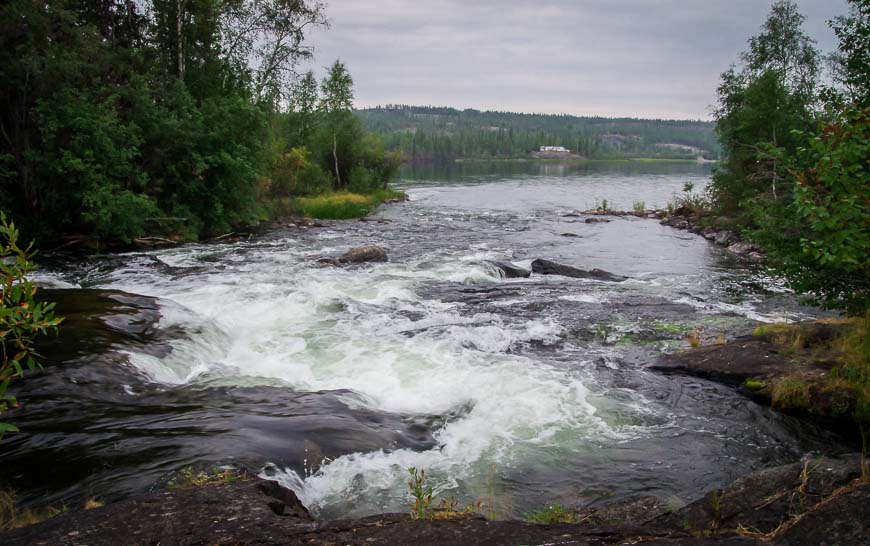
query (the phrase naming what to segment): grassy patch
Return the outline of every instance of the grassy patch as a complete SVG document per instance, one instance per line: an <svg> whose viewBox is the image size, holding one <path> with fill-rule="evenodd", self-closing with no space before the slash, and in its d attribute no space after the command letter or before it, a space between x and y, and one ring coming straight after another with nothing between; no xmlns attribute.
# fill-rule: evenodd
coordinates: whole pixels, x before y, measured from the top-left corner
<svg viewBox="0 0 870 546"><path fill-rule="evenodd" d="M762 390L766 387L766 383L764 381L753 379L747 379L743 385L748 389L754 391Z"/></svg>
<svg viewBox="0 0 870 546"><path fill-rule="evenodd" d="M798 364L821 364L831 369L823 378L807 380L799 375L778 379L772 386L773 405L778 408L806 410L838 417L850 418L863 427L870 425L870 335L870 316L857 318L824 320L813 323L763 325L755 329L754 335L762 337L779 346L779 353L793 357ZM816 407L820 400L825 407Z"/></svg>
<svg viewBox="0 0 870 546"><path fill-rule="evenodd" d="M232 468L228 469L214 468L210 473L202 471L198 472L194 471L192 467L185 467L174 475L167 484L171 488L186 488L203 487L213 485L229 484L243 479L246 477L244 473Z"/></svg>
<svg viewBox="0 0 870 546"><path fill-rule="evenodd" d="M570 523L577 523L578 519L576 513L570 511L560 504L552 504L541 510L526 513L525 516L526 521L541 524Z"/></svg>
<svg viewBox="0 0 870 546"><path fill-rule="evenodd" d="M369 194L362 194L346 192L330 193L313 197L302 197L294 199L291 205L297 213L310 218L327 219L347 219L364 217L381 203L395 199L402 199L405 193L392 190L380 190Z"/></svg>
<svg viewBox="0 0 870 546"><path fill-rule="evenodd" d="M773 384L771 396L772 398L772 408L783 410L809 410L811 407L809 383L801 378L788 376L777 379Z"/></svg>

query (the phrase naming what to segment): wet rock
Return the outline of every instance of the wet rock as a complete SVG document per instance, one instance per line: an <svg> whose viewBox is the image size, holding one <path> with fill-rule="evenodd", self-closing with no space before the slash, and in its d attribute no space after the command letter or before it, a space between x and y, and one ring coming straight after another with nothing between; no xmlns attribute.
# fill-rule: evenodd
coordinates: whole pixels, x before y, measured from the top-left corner
<svg viewBox="0 0 870 546"><path fill-rule="evenodd" d="M756 263L760 263L764 261L765 261L766 258L764 254L760 252L750 252L746 257L752 262Z"/></svg>
<svg viewBox="0 0 870 546"><path fill-rule="evenodd" d="M39 524L18 529L0 536L0 543L9 544L106 545L171 544L176 545L258 543L285 544L290 534L313 524L312 518L293 492L257 479L227 484L168 490L116 503L110 503L101 508L69 512Z"/></svg>
<svg viewBox="0 0 870 546"><path fill-rule="evenodd" d="M587 218L583 221L588 224L599 223L607 223L611 222L611 220L606 218L592 217L591 218Z"/></svg>
<svg viewBox="0 0 870 546"><path fill-rule="evenodd" d="M382 247L374 245L367 245L351 249L338 258L338 261L343 264L354 264L372 262L388 262L388 257L386 251Z"/></svg>
<svg viewBox="0 0 870 546"><path fill-rule="evenodd" d="M788 359L779 354L776 346L767 340L749 337L738 339L723 345L711 345L683 352L663 355L649 369L667 373L681 373L719 381L727 384L740 385L750 378L763 378L776 376L790 371L791 365Z"/></svg>
<svg viewBox="0 0 870 546"><path fill-rule="evenodd" d="M700 234L706 239L711 240L715 239L716 233L717 235L717 231L713 226L708 226L702 230Z"/></svg>
<svg viewBox="0 0 870 546"><path fill-rule="evenodd" d="M756 253L758 252L758 248L751 243L742 241L731 244L728 248L728 251L739 256L746 256L751 253L755 252Z"/></svg>
<svg viewBox="0 0 870 546"><path fill-rule="evenodd" d="M737 241L737 236L731 231L724 230L717 233L713 239L716 244L723 246L727 246Z"/></svg>
<svg viewBox="0 0 870 546"><path fill-rule="evenodd" d="M574 233L566 232L565 233L561 233L560 236L564 237L573 238L579 238L580 236Z"/></svg>
<svg viewBox="0 0 870 546"><path fill-rule="evenodd" d="M674 228L683 230L688 229L690 225L688 221L684 220L680 220L673 224Z"/></svg>
<svg viewBox="0 0 870 546"><path fill-rule="evenodd" d="M543 259L537 259L531 263L533 273L545 275L557 275L575 278L584 278L618 282L624 281L628 277L619 276L603 270L597 269L593 269L588 271Z"/></svg>
<svg viewBox="0 0 870 546"><path fill-rule="evenodd" d="M517 266L509 262L499 261L490 261L489 263L495 267L503 278L527 278L531 276L531 272L527 269Z"/></svg>
<svg viewBox="0 0 870 546"><path fill-rule="evenodd" d="M318 258L317 263L326 266L332 266L339 267L343 265L337 258L329 257Z"/></svg>

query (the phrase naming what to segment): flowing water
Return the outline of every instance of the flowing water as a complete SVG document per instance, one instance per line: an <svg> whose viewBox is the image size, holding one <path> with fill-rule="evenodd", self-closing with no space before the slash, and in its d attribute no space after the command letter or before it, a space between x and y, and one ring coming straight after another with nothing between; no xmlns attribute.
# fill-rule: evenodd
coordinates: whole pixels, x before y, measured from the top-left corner
<svg viewBox="0 0 870 546"><path fill-rule="evenodd" d="M32 502L96 496L111 499L154 488L181 467L233 464L291 486L314 512L325 518L407 510L407 467L424 468L437 494L471 502L481 499L497 517L518 516L551 501L575 507L644 493L689 500L752 469L796 459L802 452L837 442L825 432L751 403L728 387L693 378L663 376L645 369L660 353L685 348L688 333L699 327L705 341L749 333L757 321L794 320L814 315L760 271L749 270L703 238L631 216L593 225L570 213L603 203L627 210L640 199L649 207L664 205L689 180L701 188L709 178L709 167L690 164L591 164L583 166L533 165L463 166L450 172L408 172L403 181L411 201L382 207L369 221L332 222L323 228L284 227L248 240L46 263L39 279L62 289L46 291L69 315L62 338L52 343L45 372L18 384L23 407L7 416L24 431L0 442L0 458L6 481ZM487 260L509 260L526 267L538 256L586 269L599 268L631 278L621 283L539 276L505 280ZM335 269L315 261L368 242L388 248L389 263Z"/></svg>

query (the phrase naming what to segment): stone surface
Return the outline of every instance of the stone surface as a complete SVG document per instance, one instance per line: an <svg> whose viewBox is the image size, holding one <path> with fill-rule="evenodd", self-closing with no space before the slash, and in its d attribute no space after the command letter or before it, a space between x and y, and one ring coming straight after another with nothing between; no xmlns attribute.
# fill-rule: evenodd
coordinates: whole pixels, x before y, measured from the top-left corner
<svg viewBox="0 0 870 546"><path fill-rule="evenodd" d="M613 274L599 269L585 270L543 259L535 259L531 265L533 273L545 275L557 275L575 278L583 278L617 282L625 281L628 278Z"/></svg>
<svg viewBox="0 0 870 546"><path fill-rule="evenodd" d="M354 264L370 262L388 262L388 257L386 251L382 247L374 245L367 245L351 249L338 258L338 261L344 264Z"/></svg>
<svg viewBox="0 0 870 546"><path fill-rule="evenodd" d="M737 236L731 231L724 230L717 233L713 239L716 244L723 246L727 246L737 241Z"/></svg>
<svg viewBox="0 0 870 546"><path fill-rule="evenodd" d="M515 265L509 262L499 261L490 261L489 263L493 265L500 273L503 278L526 278L530 277L531 273L529 270Z"/></svg>

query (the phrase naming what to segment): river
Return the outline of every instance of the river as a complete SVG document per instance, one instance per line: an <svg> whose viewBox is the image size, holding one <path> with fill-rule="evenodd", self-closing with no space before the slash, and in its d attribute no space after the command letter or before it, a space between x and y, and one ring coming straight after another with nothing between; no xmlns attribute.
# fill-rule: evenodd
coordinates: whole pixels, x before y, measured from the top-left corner
<svg viewBox="0 0 870 546"><path fill-rule="evenodd" d="M689 332L699 328L703 342L750 333L757 321L796 320L816 315L757 268L749 268L701 237L631 216L593 225L570 213L602 204L629 210L635 201L662 207L690 180L700 189L709 181L710 166L685 163L593 163L573 166L531 163L407 170L401 183L411 197L409 202L384 206L367 221L328 222L324 228L286 227L234 243L189 245L146 252L47 260L37 277L70 314L63 339L50 348L45 372L17 384L22 407L7 416L24 431L0 442L4 480L29 503L74 502L89 496L113 500L159 487L182 466L234 465L287 484L320 518L345 517L408 509L407 467L424 468L437 496L453 495L462 502L483 501L489 515L514 518L553 501L573 507L650 493L682 503L756 468L793 461L806 451L837 444L826 432L748 401L731 388L695 378L664 376L645 369L661 353L686 348ZM534 275L528 279L503 279L487 260L508 260L526 267L538 257L587 269L598 268L631 278L623 283ZM370 242L387 248L390 263L343 268L320 266L315 260ZM94 310L93 296L115 289L152 298L129 298L132 315L102 307L97 322L74 312L77 306Z"/></svg>

